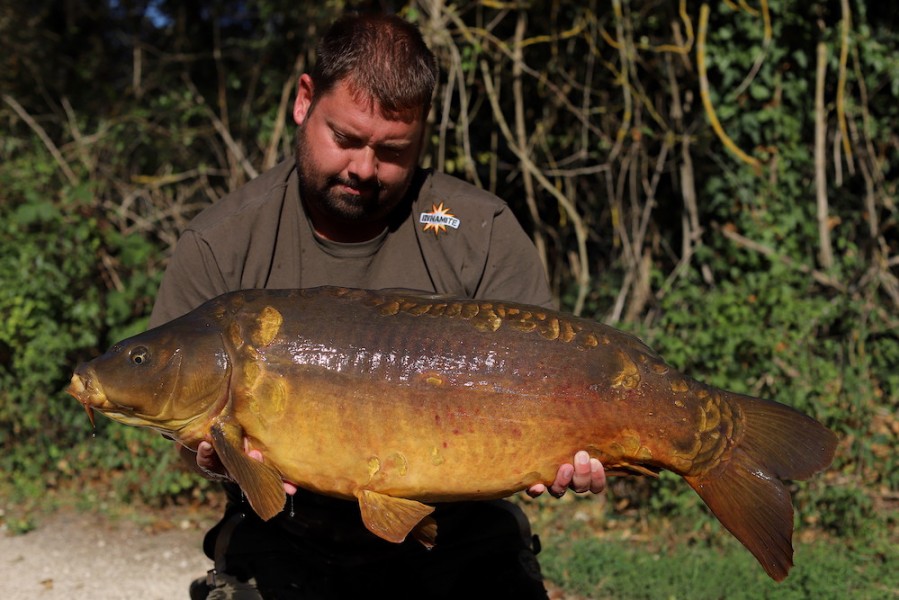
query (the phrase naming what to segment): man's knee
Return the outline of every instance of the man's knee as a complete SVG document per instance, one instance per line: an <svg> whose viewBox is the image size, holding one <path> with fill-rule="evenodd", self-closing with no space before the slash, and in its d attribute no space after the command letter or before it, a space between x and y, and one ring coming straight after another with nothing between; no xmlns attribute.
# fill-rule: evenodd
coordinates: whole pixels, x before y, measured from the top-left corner
<svg viewBox="0 0 899 600"><path fill-rule="evenodd" d="M242 581L235 577L227 574L216 574L212 582L207 578L196 579L190 584L190 600L262 600L262 596L258 590L254 580Z"/></svg>

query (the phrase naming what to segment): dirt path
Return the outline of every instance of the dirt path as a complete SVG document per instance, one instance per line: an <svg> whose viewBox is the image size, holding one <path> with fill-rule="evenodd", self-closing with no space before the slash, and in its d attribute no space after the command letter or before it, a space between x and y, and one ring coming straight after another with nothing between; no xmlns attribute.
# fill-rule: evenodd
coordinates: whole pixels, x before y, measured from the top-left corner
<svg viewBox="0 0 899 600"><path fill-rule="evenodd" d="M172 512L146 520L149 525L141 525L133 518L112 520L102 515L63 511L42 519L35 530L22 535L10 536L0 531L0 596L5 600L57 600L79 598L95 600L141 599L152 600L186 599L189 581L204 574L212 564L202 553L201 544L204 531L214 522L189 512Z"/></svg>
<svg viewBox="0 0 899 600"><path fill-rule="evenodd" d="M134 600L188 600L188 585L192 580L205 574L212 564L201 551L203 534L215 523L215 512L206 507L202 513L192 509L169 510L164 513L151 512L116 519L103 514L63 510L40 519L36 528L26 534L10 535L0 528L0 600ZM547 581L552 600L572 600L578 598L566 594Z"/></svg>

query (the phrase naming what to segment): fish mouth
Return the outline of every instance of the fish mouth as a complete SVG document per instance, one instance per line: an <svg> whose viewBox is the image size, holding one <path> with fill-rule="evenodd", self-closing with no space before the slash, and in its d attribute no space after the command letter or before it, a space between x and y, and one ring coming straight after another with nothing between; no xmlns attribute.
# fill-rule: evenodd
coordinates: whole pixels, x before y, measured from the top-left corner
<svg viewBox="0 0 899 600"><path fill-rule="evenodd" d="M108 403L102 391L97 388L94 378L91 377L89 373L81 373L76 371L73 375L66 392L68 393L81 403L87 414L93 430L96 430L95 417L93 410L95 408L101 408Z"/></svg>
<svg viewBox="0 0 899 600"><path fill-rule="evenodd" d="M141 425L150 420L137 413L133 407L119 405L109 399L99 382L90 369L77 369L65 391L81 403L87 414L93 428L96 429L95 420L95 410L100 412L112 419L127 424L136 424Z"/></svg>

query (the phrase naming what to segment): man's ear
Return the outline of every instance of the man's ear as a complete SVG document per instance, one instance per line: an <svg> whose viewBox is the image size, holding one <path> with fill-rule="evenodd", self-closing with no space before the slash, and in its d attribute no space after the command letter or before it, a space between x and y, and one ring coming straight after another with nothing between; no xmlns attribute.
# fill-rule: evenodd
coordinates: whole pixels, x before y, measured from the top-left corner
<svg viewBox="0 0 899 600"><path fill-rule="evenodd" d="M302 125L308 113L313 101L314 93L314 84L310 76L304 73L300 77L298 81L297 93L293 109L293 114L294 120L297 125Z"/></svg>

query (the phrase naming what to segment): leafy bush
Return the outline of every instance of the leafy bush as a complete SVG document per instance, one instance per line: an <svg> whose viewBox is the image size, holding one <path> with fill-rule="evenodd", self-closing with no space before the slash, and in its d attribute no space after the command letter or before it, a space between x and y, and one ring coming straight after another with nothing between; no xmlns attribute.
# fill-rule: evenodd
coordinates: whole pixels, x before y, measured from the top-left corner
<svg viewBox="0 0 899 600"><path fill-rule="evenodd" d="M159 472L158 464L172 467L172 447L158 436L126 428L108 427L105 419L97 420L99 438L93 440L86 416L64 391L75 365L95 355L117 340L146 327L146 311L158 282L147 268L150 255L159 253L156 243L139 236L125 236L108 225L89 185L63 186L55 193L51 191L58 185L49 157L33 150L13 157L0 168L0 184L6 191L7 202L0 207L0 313L6 317L0 322L0 444L5 449L0 458L0 469L10 476L3 484L27 495L41 496L46 490L119 471L131 473L131 478L119 478L118 492L152 498L180 492L188 486L182 473L159 477L149 486L144 485L145 471Z"/></svg>

